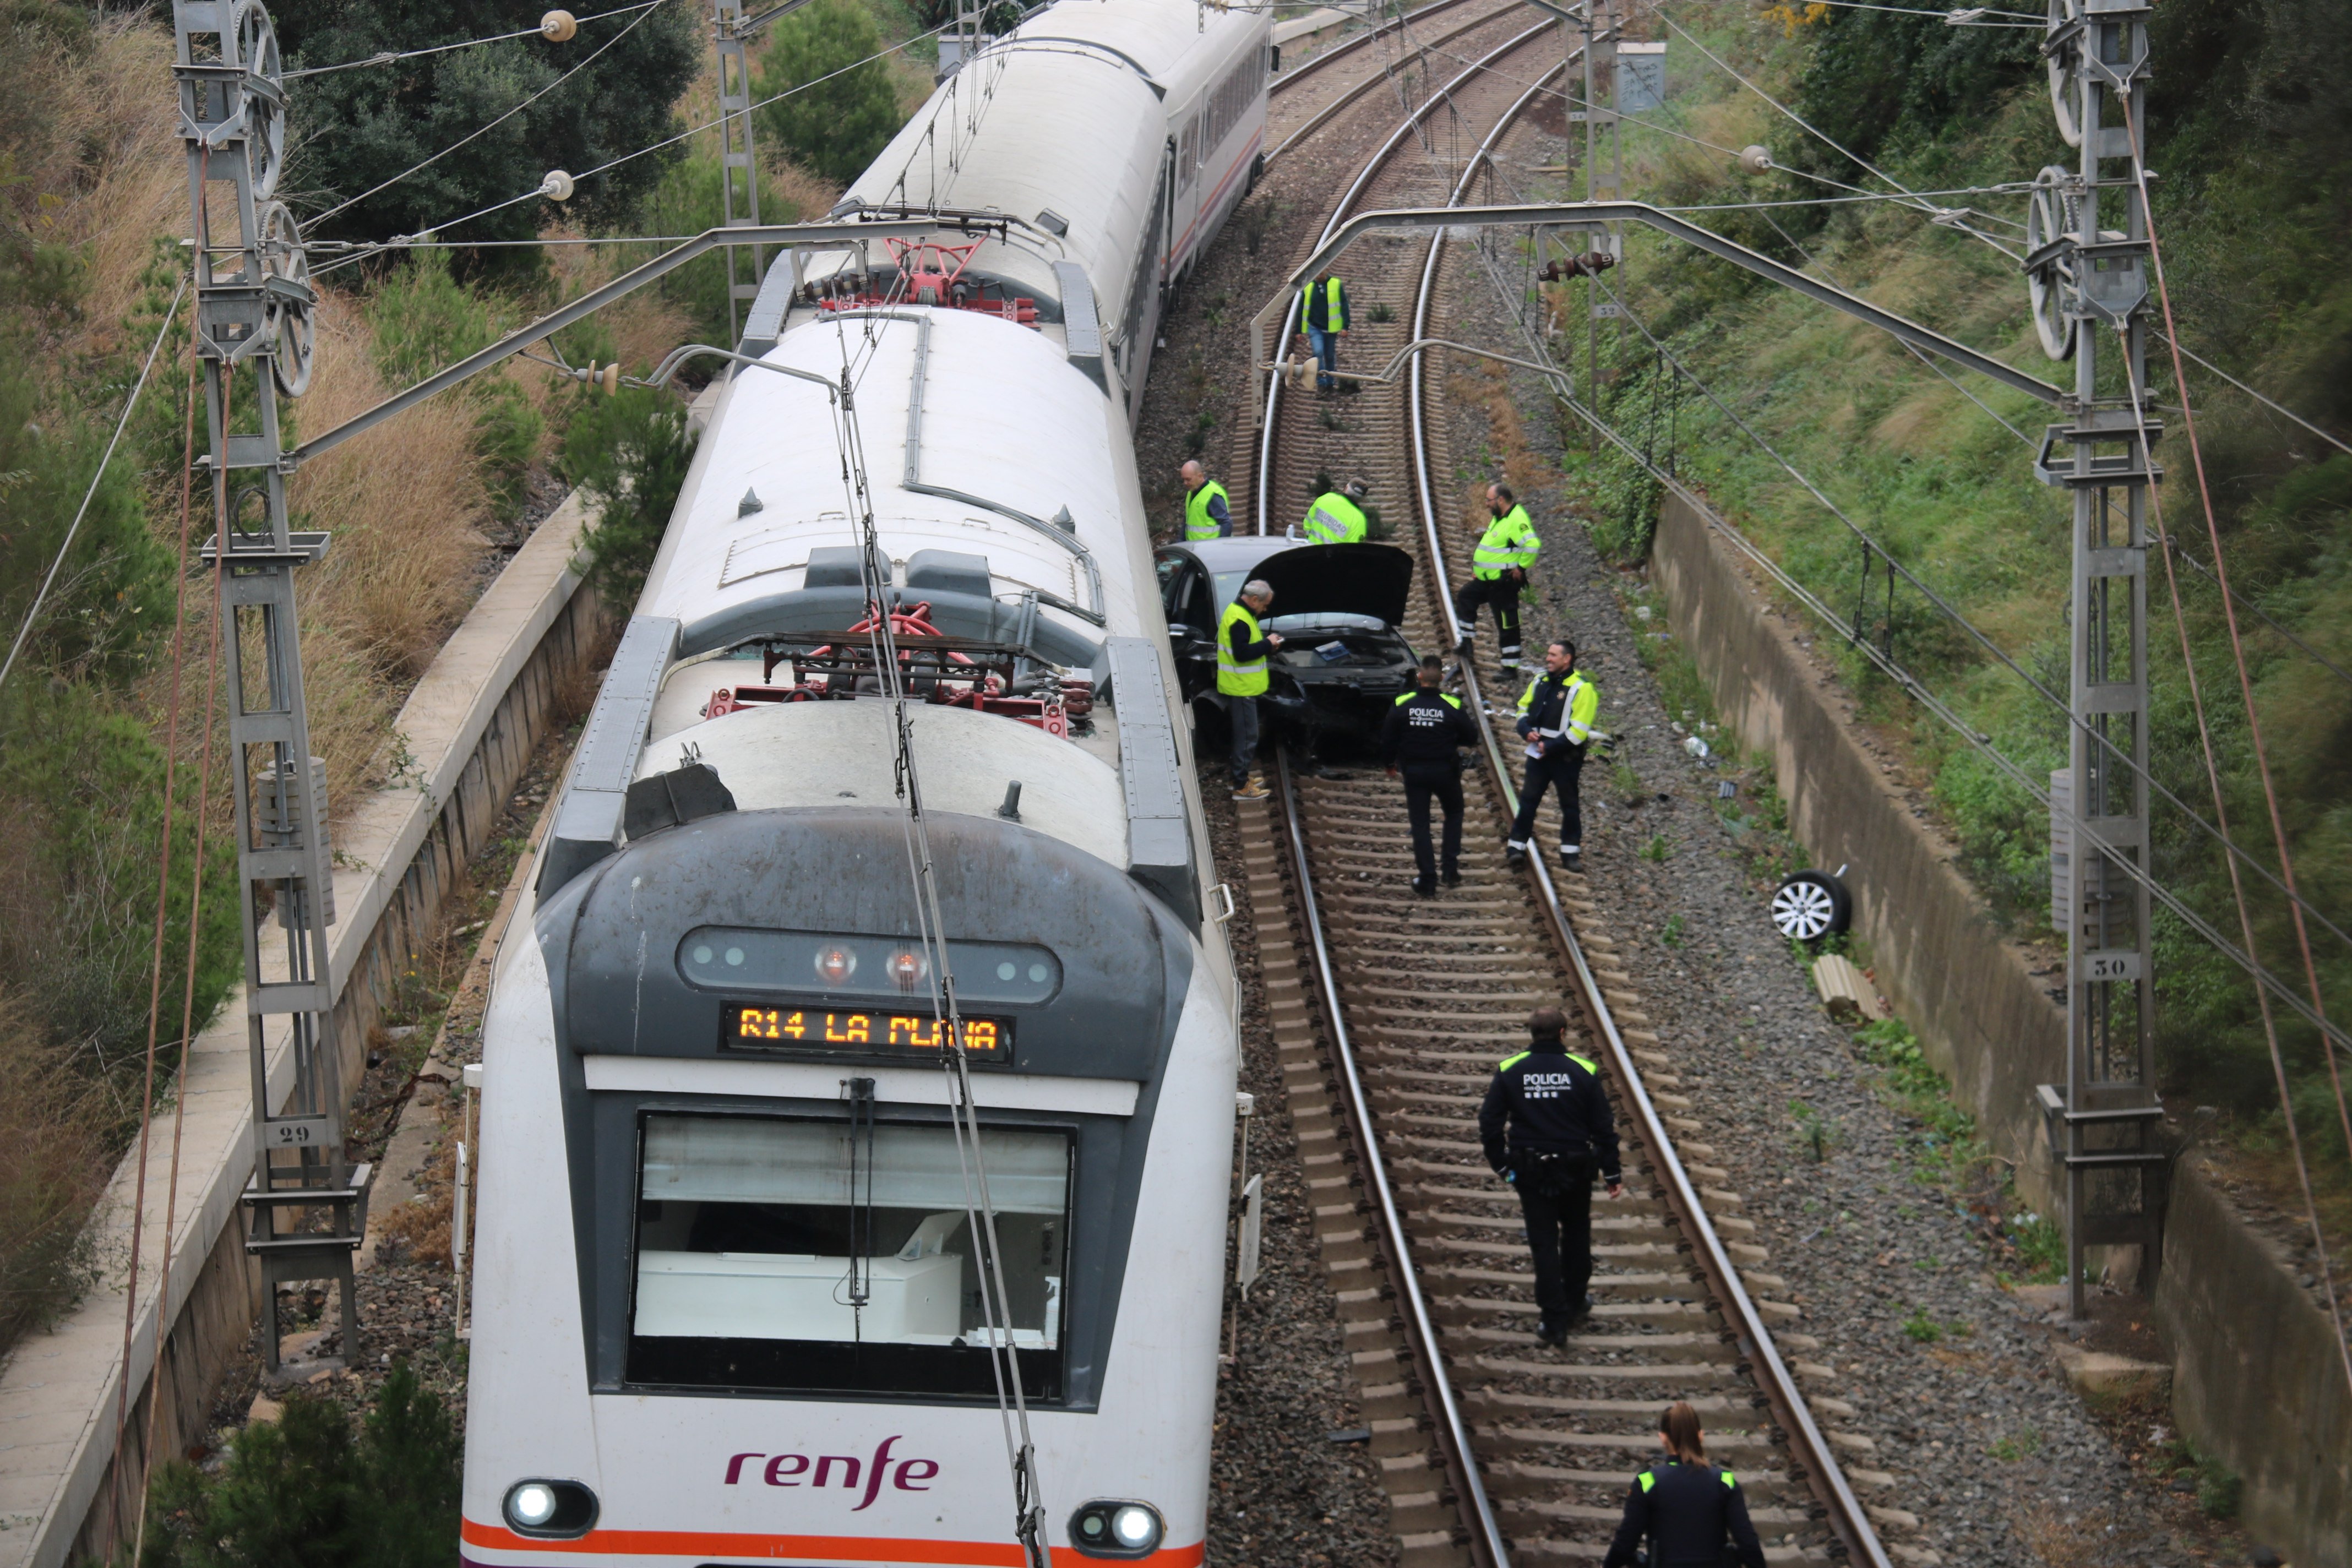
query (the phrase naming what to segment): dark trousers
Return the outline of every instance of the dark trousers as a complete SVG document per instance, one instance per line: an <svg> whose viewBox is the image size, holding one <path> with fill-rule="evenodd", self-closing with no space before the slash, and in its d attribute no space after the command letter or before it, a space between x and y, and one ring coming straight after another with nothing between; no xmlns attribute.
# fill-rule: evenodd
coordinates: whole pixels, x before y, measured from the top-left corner
<svg viewBox="0 0 2352 1568"><path fill-rule="evenodd" d="M1507 670L1517 670L1522 655L1519 608L1520 584L1507 576L1496 579L1474 579L1456 591L1454 608L1458 635L1465 640L1475 635L1477 612L1482 604L1491 607L1496 625L1502 663Z"/></svg>
<svg viewBox="0 0 2352 1568"><path fill-rule="evenodd" d="M1592 1169L1589 1157L1566 1161L1566 1168L1547 1191L1536 1191L1525 1176L1516 1184L1525 1219L1536 1278L1537 1302L1545 1321L1558 1322L1583 1310L1591 1274L1590 1226ZM1524 1172L1523 1157L1515 1156L1515 1163Z"/></svg>
<svg viewBox="0 0 2352 1568"><path fill-rule="evenodd" d="M1433 798L1442 806L1444 816L1443 869L1449 875L1457 873L1465 808L1463 789L1458 773L1450 771L1423 777L1406 776L1404 783L1406 804L1419 879L1425 883L1434 883L1438 867L1432 842L1431 805Z"/></svg>
<svg viewBox="0 0 2352 1568"><path fill-rule="evenodd" d="M1552 751L1543 757L1528 760L1518 809L1511 831L1511 842L1523 845L1530 841L1543 792L1548 785L1557 792L1561 814L1561 845L1581 847L1580 773L1585 759L1584 749L1555 743Z"/></svg>
<svg viewBox="0 0 2352 1568"><path fill-rule="evenodd" d="M1228 695L1225 699L1225 709L1231 730L1230 759L1230 776L1236 786L1244 783L1255 767L1260 731L1258 705L1255 697Z"/></svg>

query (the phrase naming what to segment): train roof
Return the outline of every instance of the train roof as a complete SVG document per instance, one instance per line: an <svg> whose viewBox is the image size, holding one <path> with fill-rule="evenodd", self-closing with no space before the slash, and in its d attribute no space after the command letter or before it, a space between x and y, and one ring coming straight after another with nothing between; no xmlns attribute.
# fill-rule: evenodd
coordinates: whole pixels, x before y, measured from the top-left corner
<svg viewBox="0 0 2352 1568"><path fill-rule="evenodd" d="M940 89L846 194L868 205L993 210L1034 224L1047 210L1068 226L1058 239L1035 232L984 245L971 265L1058 308L1062 290L1051 270L1057 259L1082 267L1106 315L1122 297L1150 226L1149 207L1157 186L1170 110L1188 101L1267 32L1262 14L1205 11L1195 0L1061 0L982 51ZM988 96L973 124L970 97L985 87Z"/></svg>
<svg viewBox="0 0 2352 1568"><path fill-rule="evenodd" d="M764 360L837 383L845 360L853 364L854 416L866 462L880 542L910 596L957 595L1013 602L1036 592L1038 622L1055 663L1085 665L1107 631L1137 631L1150 569L1132 453L1117 405L1037 331L972 312L913 309L810 322L791 330ZM857 548L829 388L806 380L745 367L724 390L648 581L640 613L680 621L680 654L700 653L768 631L836 630L857 620L864 595L840 552Z"/></svg>

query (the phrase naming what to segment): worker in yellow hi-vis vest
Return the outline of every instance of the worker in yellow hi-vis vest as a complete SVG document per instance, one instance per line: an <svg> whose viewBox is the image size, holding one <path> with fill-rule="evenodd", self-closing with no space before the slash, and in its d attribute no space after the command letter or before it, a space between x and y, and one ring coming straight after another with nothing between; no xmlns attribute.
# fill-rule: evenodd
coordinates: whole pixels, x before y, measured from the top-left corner
<svg viewBox="0 0 2352 1568"><path fill-rule="evenodd" d="M1352 316L1344 282L1335 275L1328 275L1303 286L1300 297L1300 330L1318 363L1317 387L1319 393L1331 393L1340 386L1336 373L1339 338L1348 329Z"/></svg>

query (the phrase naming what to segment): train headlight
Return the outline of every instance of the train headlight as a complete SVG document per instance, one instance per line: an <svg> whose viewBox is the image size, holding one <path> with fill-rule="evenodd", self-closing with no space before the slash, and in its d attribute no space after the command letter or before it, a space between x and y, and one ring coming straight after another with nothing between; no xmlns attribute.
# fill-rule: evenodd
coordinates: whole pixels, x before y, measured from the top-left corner
<svg viewBox="0 0 2352 1568"><path fill-rule="evenodd" d="M574 1481L530 1479L516 1483L507 1491L502 1509L507 1522L517 1533L531 1537L562 1539L583 1536L594 1525L599 1510L596 1497L588 1488Z"/></svg>
<svg viewBox="0 0 2352 1568"><path fill-rule="evenodd" d="M1162 1544L1166 1526L1157 1510L1148 1504L1136 1501L1104 1500L1087 1503L1075 1513L1068 1527L1071 1543L1083 1555L1098 1558L1130 1559L1147 1557Z"/></svg>

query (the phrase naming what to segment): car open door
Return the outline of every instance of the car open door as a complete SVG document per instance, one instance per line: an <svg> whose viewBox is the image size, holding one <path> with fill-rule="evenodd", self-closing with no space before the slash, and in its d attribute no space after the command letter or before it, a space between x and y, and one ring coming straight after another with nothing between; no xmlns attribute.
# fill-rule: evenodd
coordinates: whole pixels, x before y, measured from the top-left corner
<svg viewBox="0 0 2352 1568"><path fill-rule="evenodd" d="M1211 594L1209 574L1187 551L1165 547L1156 553L1156 565L1183 700L1188 703L1202 692L1214 690L1216 662L1215 640L1217 611Z"/></svg>

